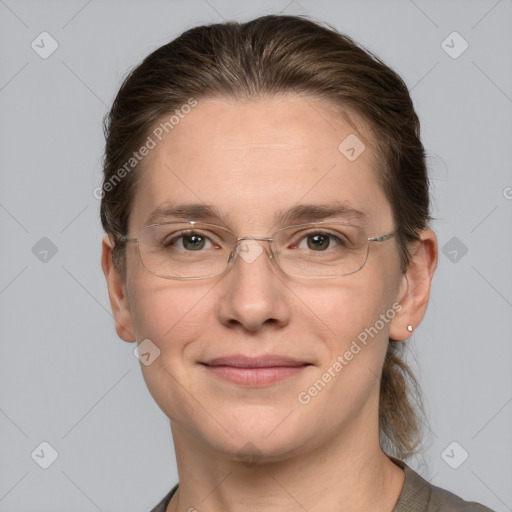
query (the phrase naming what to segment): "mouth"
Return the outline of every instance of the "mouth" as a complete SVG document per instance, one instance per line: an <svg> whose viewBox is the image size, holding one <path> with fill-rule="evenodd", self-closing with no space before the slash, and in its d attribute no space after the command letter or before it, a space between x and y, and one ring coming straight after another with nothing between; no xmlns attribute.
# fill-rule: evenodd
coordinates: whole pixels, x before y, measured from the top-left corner
<svg viewBox="0 0 512 512"><path fill-rule="evenodd" d="M239 385L253 387L264 386L296 376L304 372L307 367L312 366L310 363L282 356L272 356L250 357L237 355L217 358L201 363L209 373L221 379L229 381Z"/></svg>

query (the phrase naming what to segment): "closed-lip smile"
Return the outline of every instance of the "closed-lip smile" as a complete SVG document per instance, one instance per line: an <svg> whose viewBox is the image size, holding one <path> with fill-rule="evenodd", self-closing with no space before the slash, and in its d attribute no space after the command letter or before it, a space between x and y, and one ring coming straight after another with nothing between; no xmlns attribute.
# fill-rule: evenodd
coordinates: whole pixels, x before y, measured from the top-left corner
<svg viewBox="0 0 512 512"><path fill-rule="evenodd" d="M201 363L210 372L222 379L241 385L252 387L264 386L299 374L306 368L312 364L310 363L285 356L277 355L247 356L243 355L231 355L229 356L217 357Z"/></svg>

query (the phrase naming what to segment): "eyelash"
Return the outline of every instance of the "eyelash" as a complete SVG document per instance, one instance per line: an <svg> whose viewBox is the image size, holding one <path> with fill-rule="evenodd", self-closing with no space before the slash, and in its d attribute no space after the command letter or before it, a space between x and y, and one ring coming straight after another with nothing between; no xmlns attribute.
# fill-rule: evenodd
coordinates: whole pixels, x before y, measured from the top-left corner
<svg viewBox="0 0 512 512"><path fill-rule="evenodd" d="M346 240L342 239L338 236L328 232L316 231L312 231L306 233L300 234L299 241L292 244L294 246L298 245L309 237L317 235L329 237L331 241L332 240L336 241L337 245L343 246L347 246L348 244ZM192 231L190 232L182 232L174 236L169 240L162 243L165 248L173 247L176 242L177 241L186 237L190 238L194 236L198 236L204 240L208 240L212 245L216 245L210 238L204 234L197 232Z"/></svg>

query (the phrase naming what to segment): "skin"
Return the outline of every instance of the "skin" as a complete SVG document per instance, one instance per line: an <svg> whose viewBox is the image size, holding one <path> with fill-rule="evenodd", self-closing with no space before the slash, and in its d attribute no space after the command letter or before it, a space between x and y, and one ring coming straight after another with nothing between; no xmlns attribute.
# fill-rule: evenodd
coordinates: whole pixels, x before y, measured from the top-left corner
<svg viewBox="0 0 512 512"><path fill-rule="evenodd" d="M283 275L264 253L250 264L238 257L234 266L225 275L197 281L176 281L153 276L142 266L135 243L127 246L127 279L123 280L112 264L111 241L104 236L102 261L118 335L127 342L149 338L162 352L150 366L140 364L147 386L158 405L170 419L178 465L180 486L167 511L234 511L374 511L391 512L403 488L405 473L380 450L378 420L379 382L389 337L400 341L410 338L407 325L419 326L427 307L432 276L437 263L437 241L432 229L425 229L412 251L411 263L405 275L401 273L395 239L371 244L367 263L359 272L330 280L306 280ZM367 215L364 222L369 237L390 232L394 226L391 207L379 185L370 149L351 162L338 150L338 144L355 131L320 100L291 95L241 102L218 99L202 100L148 156L129 220L129 236L136 237L153 209L166 201L201 202L218 207L224 215L214 223L226 225L239 236L269 236L275 231L274 212L297 205L343 200ZM198 362L232 354L280 354L312 363L298 375L264 387L243 387L214 376ZM308 388L345 352L358 334L374 324L395 303L401 303L402 309L307 406L298 402L297 395ZM241 459L242 455L256 460L252 465Z"/></svg>

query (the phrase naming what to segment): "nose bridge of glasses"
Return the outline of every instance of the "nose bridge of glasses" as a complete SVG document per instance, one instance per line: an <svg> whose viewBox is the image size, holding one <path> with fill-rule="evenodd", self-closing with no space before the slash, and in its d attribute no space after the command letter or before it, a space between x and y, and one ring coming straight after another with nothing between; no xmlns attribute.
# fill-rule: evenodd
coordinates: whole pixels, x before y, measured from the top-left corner
<svg viewBox="0 0 512 512"><path fill-rule="evenodd" d="M238 237L236 240L237 245L238 245L240 241L248 240L265 241L272 242L273 240L273 238L263 237L246 236L242 237Z"/></svg>
<svg viewBox="0 0 512 512"><path fill-rule="evenodd" d="M237 237L235 241L234 247L228 259L228 264L233 262L235 255L239 255L246 263L252 263L265 251L270 259L274 259L274 252L271 245L264 249L265 246L258 242L267 242L272 243L274 239L267 237L243 236L245 237Z"/></svg>

